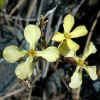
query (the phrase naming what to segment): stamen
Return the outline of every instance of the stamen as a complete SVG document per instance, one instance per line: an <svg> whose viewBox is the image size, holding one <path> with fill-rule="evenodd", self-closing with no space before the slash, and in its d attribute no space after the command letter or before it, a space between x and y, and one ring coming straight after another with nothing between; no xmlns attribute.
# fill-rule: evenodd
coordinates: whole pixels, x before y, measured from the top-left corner
<svg viewBox="0 0 100 100"><path fill-rule="evenodd" d="M36 52L32 49L31 48L28 52L28 55L31 56L36 56Z"/></svg>
<svg viewBox="0 0 100 100"><path fill-rule="evenodd" d="M66 39L70 39L72 36L69 34L64 34L64 36Z"/></svg>
<svg viewBox="0 0 100 100"><path fill-rule="evenodd" d="M88 62L86 61L83 63L86 65L88 65Z"/></svg>
<svg viewBox="0 0 100 100"><path fill-rule="evenodd" d="M79 58L77 62L78 65L83 66L84 65L84 61L83 60Z"/></svg>

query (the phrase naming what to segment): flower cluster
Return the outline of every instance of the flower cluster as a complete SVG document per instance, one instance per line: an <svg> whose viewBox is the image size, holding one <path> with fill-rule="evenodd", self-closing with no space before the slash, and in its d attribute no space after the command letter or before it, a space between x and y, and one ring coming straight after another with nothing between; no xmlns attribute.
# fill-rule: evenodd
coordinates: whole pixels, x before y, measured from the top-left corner
<svg viewBox="0 0 100 100"><path fill-rule="evenodd" d="M80 47L77 43L72 40L72 38L76 38L80 37L85 36L88 32L85 26L83 25L81 25L77 27L72 31L71 30L75 22L74 19L75 18L71 15L69 14L65 16L63 24L64 29L64 33L56 32L52 39L54 42L58 42L60 43L58 47L58 48L54 46L51 46L41 51L35 50L36 44L40 38L41 36L41 31L39 27L35 25L27 25L25 28L24 32L24 36L26 40L29 44L29 49L28 51L24 50L22 50L16 46L12 45L13 46L8 46L8 47L4 49L3 54L4 59L9 62L12 63L16 62L17 61L22 58L22 57L27 56L27 57L26 61L19 64L18 65L16 68L15 72L17 77L22 80L26 79L31 77L32 74L34 69L33 62L34 57L41 57L45 59L49 62L55 62L59 57L59 55L61 55L65 57L73 57L75 59L76 65L77 63L76 69L71 78L71 81L69 85L72 88L77 88L81 86L82 82L82 72L80 72L80 68L82 68L86 70L86 71L89 75L92 80L95 80L97 78L96 71L96 66L88 66L87 62L85 61L88 56L92 54L96 53L97 50L96 49L93 43L91 41L90 44L89 43L88 47L83 56L81 57L76 56L76 52L79 48Z"/></svg>
<svg viewBox="0 0 100 100"><path fill-rule="evenodd" d="M96 53L97 50L96 49L93 43L91 41L87 49L84 54L81 58L77 56L76 57L76 52L79 48L79 45L73 41L72 42L71 38L75 38L83 36L85 36L88 32L85 26L83 25L81 25L77 27L71 32L70 32L74 24L74 17L72 15L68 14L69 15L65 16L63 24L64 30L64 34L59 32L58 32L53 36L52 40L56 42L60 42L59 46L58 47L60 54L65 57L73 57L76 62L77 66L76 65L76 69L71 78L71 81L69 85L72 88L79 88L81 86L82 82L82 72L80 72L80 68L82 68L86 70L86 71L90 76L92 80L96 80L97 78L96 70L96 66L88 66L85 61L86 58L90 55Z"/></svg>

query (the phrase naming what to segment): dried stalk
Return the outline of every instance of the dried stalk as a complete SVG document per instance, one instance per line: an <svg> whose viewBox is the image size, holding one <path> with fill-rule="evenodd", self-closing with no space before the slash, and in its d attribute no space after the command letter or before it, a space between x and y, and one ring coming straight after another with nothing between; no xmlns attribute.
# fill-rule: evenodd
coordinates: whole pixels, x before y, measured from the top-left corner
<svg viewBox="0 0 100 100"><path fill-rule="evenodd" d="M45 78L47 75L49 68L50 64L51 63L47 62L46 62L45 67L44 71L45 70L42 77Z"/></svg>
<svg viewBox="0 0 100 100"><path fill-rule="evenodd" d="M7 20L12 21L12 20L25 21L32 21L30 22L34 21L33 22L37 20L34 18L24 18L15 16L11 16L11 18L9 15L5 14L6 15L1 15L7 18Z"/></svg>
<svg viewBox="0 0 100 100"><path fill-rule="evenodd" d="M13 8L9 14L9 16L12 16L16 10L20 7L21 7L21 5L27 0L19 0L18 4Z"/></svg>
<svg viewBox="0 0 100 100"><path fill-rule="evenodd" d="M41 0L41 1L38 13L37 18L37 22L39 22L41 13L42 12L42 8L43 6L44 0Z"/></svg>
<svg viewBox="0 0 100 100"><path fill-rule="evenodd" d="M75 100L80 100L80 88L75 88L77 89L72 89L72 99Z"/></svg>
<svg viewBox="0 0 100 100"><path fill-rule="evenodd" d="M48 39L51 33L51 25L53 21L54 11L48 18L47 30L46 34L45 39L47 43L49 42Z"/></svg>
<svg viewBox="0 0 100 100"><path fill-rule="evenodd" d="M4 96L0 97L0 100L2 100L10 97L19 93L24 91L25 89L26 88L23 88L19 89L7 94Z"/></svg>
<svg viewBox="0 0 100 100"><path fill-rule="evenodd" d="M76 15L80 8L83 4L85 1L86 0L82 0L78 6L72 10L71 14L74 16Z"/></svg>
<svg viewBox="0 0 100 100"><path fill-rule="evenodd" d="M34 10L35 9L37 0L32 0L32 2L26 15L26 18L31 18ZM30 22L27 20L26 23L27 21L26 25Z"/></svg>
<svg viewBox="0 0 100 100"><path fill-rule="evenodd" d="M86 44L84 49L83 54L84 56L85 51L86 51L88 46L93 34L93 32L95 28L97 23L100 16L100 9L97 14L96 18L93 23L88 36Z"/></svg>
<svg viewBox="0 0 100 100"><path fill-rule="evenodd" d="M27 18L31 17L33 10L36 4L36 1L38 0L32 0L31 4L28 11L26 15L26 19Z"/></svg>
<svg viewBox="0 0 100 100"><path fill-rule="evenodd" d="M32 88L33 90L32 85L29 92L29 95L28 100L31 100L32 99L32 95L31 97L32 93Z"/></svg>

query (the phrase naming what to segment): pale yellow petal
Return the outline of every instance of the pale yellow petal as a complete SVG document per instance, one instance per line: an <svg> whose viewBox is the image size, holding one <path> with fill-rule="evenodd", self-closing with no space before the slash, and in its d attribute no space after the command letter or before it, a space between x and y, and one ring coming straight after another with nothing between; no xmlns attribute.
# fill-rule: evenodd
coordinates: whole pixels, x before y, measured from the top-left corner
<svg viewBox="0 0 100 100"><path fill-rule="evenodd" d="M65 39L64 41L60 43L58 48L61 55L66 57L70 57L74 56L74 51L73 51L68 48L67 41Z"/></svg>
<svg viewBox="0 0 100 100"><path fill-rule="evenodd" d="M28 25L25 27L24 34L25 38L30 45L30 48L33 49L35 48L35 46L41 35L41 32L39 27L35 25L30 25L32 24Z"/></svg>
<svg viewBox="0 0 100 100"><path fill-rule="evenodd" d="M71 39L67 39L67 42L68 48L76 52L78 49L79 51L79 48L80 46L72 40Z"/></svg>
<svg viewBox="0 0 100 100"><path fill-rule="evenodd" d="M16 46L12 45L7 47L6 47L3 52L3 56L5 60L11 63L13 63L17 61L22 57L25 56L26 52L27 51L22 50Z"/></svg>
<svg viewBox="0 0 100 100"><path fill-rule="evenodd" d="M79 72L79 68L81 68L77 66L77 67L71 78L71 82L69 84L70 87L73 88L79 88L81 86L82 82L82 74L83 73Z"/></svg>
<svg viewBox="0 0 100 100"><path fill-rule="evenodd" d="M96 66L87 66L83 68L87 71L87 72L92 80L96 80L97 78L96 70Z"/></svg>
<svg viewBox="0 0 100 100"><path fill-rule="evenodd" d="M64 19L63 25L64 29L64 33L69 33L71 30L74 24L74 16L73 16L70 14L69 14L65 16Z"/></svg>
<svg viewBox="0 0 100 100"><path fill-rule="evenodd" d="M75 56L75 52L73 50L69 50L68 54L67 52L65 56L66 57L74 57Z"/></svg>
<svg viewBox="0 0 100 100"><path fill-rule="evenodd" d="M97 50L94 44L92 43L94 42L90 42L88 47L86 51L83 55L82 59L85 60L89 55L94 54L95 54Z"/></svg>
<svg viewBox="0 0 100 100"><path fill-rule="evenodd" d="M64 40L65 39L64 34L63 34L59 32L55 32L57 33L53 36L52 40L56 42L60 42Z"/></svg>
<svg viewBox="0 0 100 100"><path fill-rule="evenodd" d="M35 52L37 53L37 56L39 56L45 59L49 62L55 62L59 57L59 52L58 48L57 48L53 46L52 46L50 47L49 47L43 50L44 51L39 51Z"/></svg>
<svg viewBox="0 0 100 100"><path fill-rule="evenodd" d="M71 32L71 37L74 38L85 36L88 32L88 31L84 25L81 25L77 27Z"/></svg>
<svg viewBox="0 0 100 100"><path fill-rule="evenodd" d="M22 80L29 78L30 78L33 72L33 68L34 68L32 64L33 57L32 59L31 55L30 57L28 57L26 61L20 64L16 67L15 73L18 78Z"/></svg>

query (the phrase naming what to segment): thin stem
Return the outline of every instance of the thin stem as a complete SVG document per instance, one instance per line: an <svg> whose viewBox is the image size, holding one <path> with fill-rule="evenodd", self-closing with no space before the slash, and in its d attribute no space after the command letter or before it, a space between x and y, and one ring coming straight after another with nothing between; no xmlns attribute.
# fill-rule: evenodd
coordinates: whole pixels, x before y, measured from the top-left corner
<svg viewBox="0 0 100 100"><path fill-rule="evenodd" d="M16 10L20 7L21 7L21 5L26 1L24 0L19 0L18 4L13 8L9 14L9 16L12 16Z"/></svg>
<svg viewBox="0 0 100 100"><path fill-rule="evenodd" d="M2 100L12 96L24 91L25 89L26 88L22 88L20 89L19 89L7 94L4 96L0 97L0 100Z"/></svg>
<svg viewBox="0 0 100 100"><path fill-rule="evenodd" d="M42 11L44 0L41 0L40 5L37 16L37 22L39 22L41 13L42 13Z"/></svg>
<svg viewBox="0 0 100 100"><path fill-rule="evenodd" d="M34 16L33 14L35 13L37 0L32 0L31 4L26 15L26 18L30 18ZM29 21L27 21L26 25L30 24L29 23Z"/></svg>
<svg viewBox="0 0 100 100"><path fill-rule="evenodd" d="M79 10L81 6L82 6L85 1L86 0L82 0L79 5L74 8L73 9L71 13L74 17L75 16Z"/></svg>
<svg viewBox="0 0 100 100"><path fill-rule="evenodd" d="M94 30L98 21L98 19L100 16L100 9L97 14L96 18L93 23L88 36L85 47L83 52L83 56L86 51L88 47L90 41L92 37L93 33Z"/></svg>
<svg viewBox="0 0 100 100"><path fill-rule="evenodd" d="M32 0L31 4L26 15L26 18L30 18L32 15L32 13L34 9L36 4L36 0Z"/></svg>
<svg viewBox="0 0 100 100"><path fill-rule="evenodd" d="M29 93L29 95L28 100L31 100L32 98L31 94L32 96L32 90L33 88L31 86Z"/></svg>
<svg viewBox="0 0 100 100"><path fill-rule="evenodd" d="M7 18L7 20L13 21L12 20L25 21L33 21L33 22L37 20L34 18L24 18L16 16L13 16L9 17L9 15L5 14L1 16Z"/></svg>

